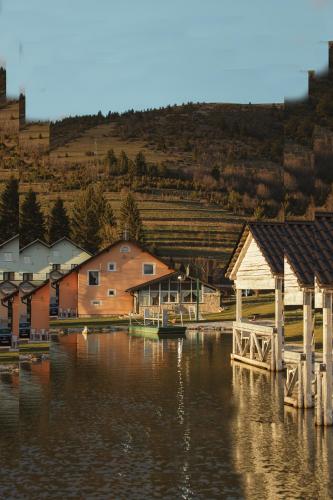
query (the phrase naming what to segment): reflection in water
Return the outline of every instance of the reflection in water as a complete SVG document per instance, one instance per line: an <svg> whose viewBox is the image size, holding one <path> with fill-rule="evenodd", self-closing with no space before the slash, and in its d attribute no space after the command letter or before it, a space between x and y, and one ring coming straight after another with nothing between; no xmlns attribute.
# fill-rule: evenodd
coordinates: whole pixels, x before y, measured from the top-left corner
<svg viewBox="0 0 333 500"><path fill-rule="evenodd" d="M260 496L264 498L330 498L332 494L331 478L333 465L332 449L333 429L323 429L314 427L314 415L312 411L301 411L283 405L283 376L249 367L232 361L233 381L233 388L238 409L232 424L234 459L235 468L243 477L244 495L249 498Z"/></svg>
<svg viewBox="0 0 333 500"><path fill-rule="evenodd" d="M283 405L283 377L230 362L231 337L218 334L191 333L184 339L156 341L128 336L124 331L110 334L78 335L76 343L52 344L49 361L33 364L21 364L20 375L0 375L0 497L49 498L274 498L327 498L331 496L333 429L313 427L313 412L297 412Z"/></svg>

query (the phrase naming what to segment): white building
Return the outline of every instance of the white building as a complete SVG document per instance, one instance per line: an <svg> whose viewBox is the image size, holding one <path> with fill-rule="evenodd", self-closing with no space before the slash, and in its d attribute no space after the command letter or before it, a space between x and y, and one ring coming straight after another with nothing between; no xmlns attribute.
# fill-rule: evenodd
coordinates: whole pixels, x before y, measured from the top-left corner
<svg viewBox="0 0 333 500"><path fill-rule="evenodd" d="M65 237L50 245L40 240L36 240L20 249L19 275L21 281L42 281L48 278L53 271L64 273L69 271L89 258L92 255L74 243Z"/></svg>
<svg viewBox="0 0 333 500"><path fill-rule="evenodd" d="M0 281L14 281L19 280L18 272L19 266L19 236L17 235L6 241L0 245Z"/></svg>

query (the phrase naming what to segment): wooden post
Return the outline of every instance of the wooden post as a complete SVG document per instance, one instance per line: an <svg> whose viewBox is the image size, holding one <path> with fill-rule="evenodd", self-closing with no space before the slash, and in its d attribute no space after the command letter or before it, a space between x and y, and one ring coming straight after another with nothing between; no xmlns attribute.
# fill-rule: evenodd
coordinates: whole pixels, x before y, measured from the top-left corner
<svg viewBox="0 0 333 500"><path fill-rule="evenodd" d="M237 287L236 292L236 322L240 322L242 318L242 289L238 289Z"/></svg>
<svg viewBox="0 0 333 500"><path fill-rule="evenodd" d="M305 355L305 359L303 363L303 370L301 374L299 374L301 379L303 374L304 381L303 385L304 391L304 408L310 408L313 406L312 393L312 293L308 291L304 291L303 294L303 352Z"/></svg>
<svg viewBox="0 0 333 500"><path fill-rule="evenodd" d="M326 369L322 376L323 384L322 405L323 403L323 425L333 425L332 389L332 313L332 294L323 292L323 364L325 365Z"/></svg>
<svg viewBox="0 0 333 500"><path fill-rule="evenodd" d="M243 290L236 288L236 322L240 322L241 321L242 313L242 291ZM233 335L232 350L232 354L236 354L237 353L237 349L236 338L237 332L235 328L233 328Z"/></svg>
<svg viewBox="0 0 333 500"><path fill-rule="evenodd" d="M276 278L275 289L275 325L277 334L275 335L275 339L273 337L273 341L275 340L275 370L280 372L283 368L282 350L283 348L283 309L282 286L282 278Z"/></svg>
<svg viewBox="0 0 333 500"><path fill-rule="evenodd" d="M316 407L315 412L316 418L315 423L316 421L316 425L321 426L323 422L322 415L322 376L321 369L320 365L318 365L316 371Z"/></svg>

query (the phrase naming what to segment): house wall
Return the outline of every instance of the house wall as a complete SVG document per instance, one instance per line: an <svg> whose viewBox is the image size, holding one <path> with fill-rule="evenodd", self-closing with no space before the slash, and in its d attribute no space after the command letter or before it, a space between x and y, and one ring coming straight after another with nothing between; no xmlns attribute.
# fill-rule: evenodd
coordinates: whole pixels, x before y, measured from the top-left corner
<svg viewBox="0 0 333 500"><path fill-rule="evenodd" d="M286 258L284 260L284 305L303 305L303 293L300 288L295 274Z"/></svg>
<svg viewBox="0 0 333 500"><path fill-rule="evenodd" d="M237 288L242 289L263 289L267 290L275 288L275 279L265 258L253 237L249 235L249 241L247 241L247 249L240 263L236 274L235 283Z"/></svg>
<svg viewBox="0 0 333 500"><path fill-rule="evenodd" d="M48 282L46 285L40 288L34 292L31 296L31 328L39 331L42 329L49 330L49 315L50 293L50 285Z"/></svg>
<svg viewBox="0 0 333 500"><path fill-rule="evenodd" d="M34 273L34 280L43 280L47 278L47 274L52 270L52 264L60 264L64 271L70 271L72 264L80 264L89 258L90 254L79 248L68 240L62 240L49 247L39 242L37 242L20 252L20 273ZM26 256L30 258L30 263L24 262Z"/></svg>
<svg viewBox="0 0 333 500"><path fill-rule="evenodd" d="M78 305L78 273L75 271L62 278L59 282L59 314L62 311L66 311L70 310L76 312Z"/></svg>
<svg viewBox="0 0 333 500"><path fill-rule="evenodd" d="M133 308L133 297L126 289L162 276L170 272L169 267L136 245L130 242L122 242L110 248L110 250L102 253L94 259L81 266L78 273L78 315L83 316L125 314L132 312ZM100 284L96 286L88 286L88 270L96 270L100 271ZM143 275L143 263L151 263L155 264L155 275ZM116 265L116 271L112 272L108 271L108 263L113 261ZM108 297L108 289L116 289L116 297ZM120 250L122 246L127 246L131 249L129 253L122 253ZM100 305L93 305L91 301L100 301Z"/></svg>
<svg viewBox="0 0 333 500"><path fill-rule="evenodd" d="M0 247L0 280L3 280L3 272L15 272L15 279L18 279L19 261L19 238L17 237L4 244ZM5 254L11 254L11 261L5 260Z"/></svg>

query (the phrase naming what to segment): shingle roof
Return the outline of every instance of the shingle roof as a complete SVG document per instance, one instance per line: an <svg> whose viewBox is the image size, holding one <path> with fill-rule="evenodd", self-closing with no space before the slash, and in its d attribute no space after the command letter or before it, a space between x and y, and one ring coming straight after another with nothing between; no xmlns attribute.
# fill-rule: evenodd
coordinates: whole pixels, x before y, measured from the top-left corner
<svg viewBox="0 0 333 500"><path fill-rule="evenodd" d="M315 254L316 254L315 243L314 226L312 221L289 221L284 223L284 254L293 270L301 287L314 287L314 282Z"/></svg>
<svg viewBox="0 0 333 500"><path fill-rule="evenodd" d="M333 288L333 213L329 212L319 212L315 214L315 223L314 221L316 251L315 274L319 285L328 288Z"/></svg>
<svg viewBox="0 0 333 500"><path fill-rule="evenodd" d="M333 288L333 212L317 212L314 221L288 221L284 223L274 223L252 222L248 223L244 226L240 237L227 267L226 276L230 276L231 271L234 266L249 233L251 233L262 252L274 275L284 275L283 257L286 257L297 278L300 287L314 287L314 278L316 277L319 284L325 287Z"/></svg>
<svg viewBox="0 0 333 500"><path fill-rule="evenodd" d="M253 236L260 248L271 270L273 275L283 275L284 269L283 261L284 239L284 224L277 222L273 223L261 222L249 222L249 228Z"/></svg>

